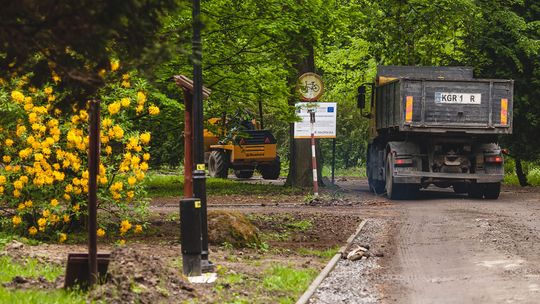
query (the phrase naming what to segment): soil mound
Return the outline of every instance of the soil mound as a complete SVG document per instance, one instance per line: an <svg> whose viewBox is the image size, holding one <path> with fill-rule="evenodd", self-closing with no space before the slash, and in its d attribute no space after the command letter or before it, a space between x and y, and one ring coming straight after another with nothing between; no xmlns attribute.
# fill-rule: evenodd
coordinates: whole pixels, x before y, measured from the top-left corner
<svg viewBox="0 0 540 304"><path fill-rule="evenodd" d="M209 227L208 232L208 238L210 243L219 244L228 243L237 248L242 248L260 244L259 233L258 229L241 213L226 211L211 211L208 215L208 223Z"/></svg>
<svg viewBox="0 0 540 304"><path fill-rule="evenodd" d="M111 261L108 271L107 283L103 285L98 286L90 292L89 298L98 302L102 301L106 303L181 303L195 298L198 296L193 288L182 278L181 274L171 269L163 260L158 257L153 255L145 256L130 248L118 248L111 253Z"/></svg>

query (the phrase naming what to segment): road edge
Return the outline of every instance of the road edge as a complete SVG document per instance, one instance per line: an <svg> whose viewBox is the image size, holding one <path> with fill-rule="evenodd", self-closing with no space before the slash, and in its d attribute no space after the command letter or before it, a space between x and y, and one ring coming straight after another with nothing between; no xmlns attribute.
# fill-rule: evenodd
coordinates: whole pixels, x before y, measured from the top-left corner
<svg viewBox="0 0 540 304"><path fill-rule="evenodd" d="M368 220L364 219L359 225L356 231L347 239L346 244L342 246L339 250L325 267L314 280L299 299L297 300L296 304L306 304L315 292L316 290L322 282L334 268L337 263L348 248L364 227Z"/></svg>

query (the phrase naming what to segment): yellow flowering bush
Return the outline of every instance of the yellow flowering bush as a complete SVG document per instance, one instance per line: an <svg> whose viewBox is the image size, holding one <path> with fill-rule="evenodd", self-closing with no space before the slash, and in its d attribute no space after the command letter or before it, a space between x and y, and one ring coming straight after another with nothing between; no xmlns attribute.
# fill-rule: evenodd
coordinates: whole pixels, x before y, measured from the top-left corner
<svg viewBox="0 0 540 304"><path fill-rule="evenodd" d="M3 122L0 132L0 206L2 223L23 235L62 242L68 240L68 233L81 227L86 212L89 174L87 168L87 153L89 145L88 128L89 113L86 104L59 107L57 103L65 93L57 92L56 86L61 80L53 76L53 82L40 89L29 86L24 78L0 85L0 110L9 110L8 120ZM128 74L120 75L115 72L119 69L119 61L113 61L109 72L99 72L110 83L99 92L101 103L101 153L98 180L98 208L107 212L99 212L100 226L97 232L100 237L105 235L107 227L118 227L118 234L141 233L142 226L131 222L142 222L147 209L147 202L142 184L149 166L149 145L151 141L151 133L137 130L136 119L144 115L159 115L159 108L148 102L143 82L133 81L133 77Z"/></svg>

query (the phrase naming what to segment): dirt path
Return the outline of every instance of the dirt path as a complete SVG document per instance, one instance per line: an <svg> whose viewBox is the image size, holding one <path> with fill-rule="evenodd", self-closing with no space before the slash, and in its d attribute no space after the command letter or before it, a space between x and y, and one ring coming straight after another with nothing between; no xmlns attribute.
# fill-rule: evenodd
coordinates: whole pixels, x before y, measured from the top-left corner
<svg viewBox="0 0 540 304"><path fill-rule="evenodd" d="M371 283L378 285L383 303L538 303L540 298L540 194L534 191L525 191L514 189L506 189L498 201L471 200L464 196L437 190L424 192L419 199L412 201L391 202L384 213L386 218L390 215L395 218L385 228L390 236L390 248L380 262L381 266ZM365 196L367 192L366 184L350 182L341 184L351 193ZM378 219L376 213L370 212L371 206L364 206L362 211L372 214L373 218Z"/></svg>

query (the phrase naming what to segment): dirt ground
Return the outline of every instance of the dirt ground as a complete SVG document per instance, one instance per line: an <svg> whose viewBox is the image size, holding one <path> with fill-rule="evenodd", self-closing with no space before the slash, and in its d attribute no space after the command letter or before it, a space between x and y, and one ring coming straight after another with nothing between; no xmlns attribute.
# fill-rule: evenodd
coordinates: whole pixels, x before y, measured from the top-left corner
<svg viewBox="0 0 540 304"><path fill-rule="evenodd" d="M369 283L377 286L379 302L384 303L539 303L540 293L540 233L540 192L534 188L504 187L499 200L471 200L467 196L455 194L450 190L433 188L422 192L418 199L409 201L387 201L388 205L365 206L359 215L386 223L383 234L379 236L379 242L386 245L385 257L380 260L377 270L365 272ZM360 196L370 195L365 183L346 182L340 184L348 193ZM365 303L359 299L355 303Z"/></svg>
<svg viewBox="0 0 540 304"><path fill-rule="evenodd" d="M219 243L210 243L210 258L218 267L219 278L217 282L208 286L192 285L184 281L178 282L184 299L198 298L200 302L216 303L238 301L253 303L272 303L291 294L265 290L261 287L267 270L274 265L288 265L296 269L321 270L330 258L308 253L307 249L323 251L341 246L363 218L371 222L359 237L370 242L371 248L382 253L381 257L354 263L366 263L361 267L347 263L333 271L347 270L346 276L333 275L332 284L325 284L324 294L318 290L316 303L330 303L322 299L347 299L345 303L538 303L540 296L540 216L540 190L535 188L504 187L499 200L472 200L446 189L425 189L418 199L407 201L392 201L369 192L366 180L343 178L337 181L339 188L325 188L322 201L305 202L303 196L248 196L234 195L209 197L208 211L234 211L247 215L259 230L264 246L238 249ZM157 198L152 203L152 228L147 236L130 239L124 249L137 253L142 264L156 263L171 276L181 278L178 214L178 198ZM26 247L12 256L33 256L48 262L64 264L68 252L85 251L84 245L44 245ZM142 284L149 290L156 289L155 300L166 293L151 272ZM113 245L104 243L100 248L105 251L119 250ZM352 293L340 298L340 293Z"/></svg>

